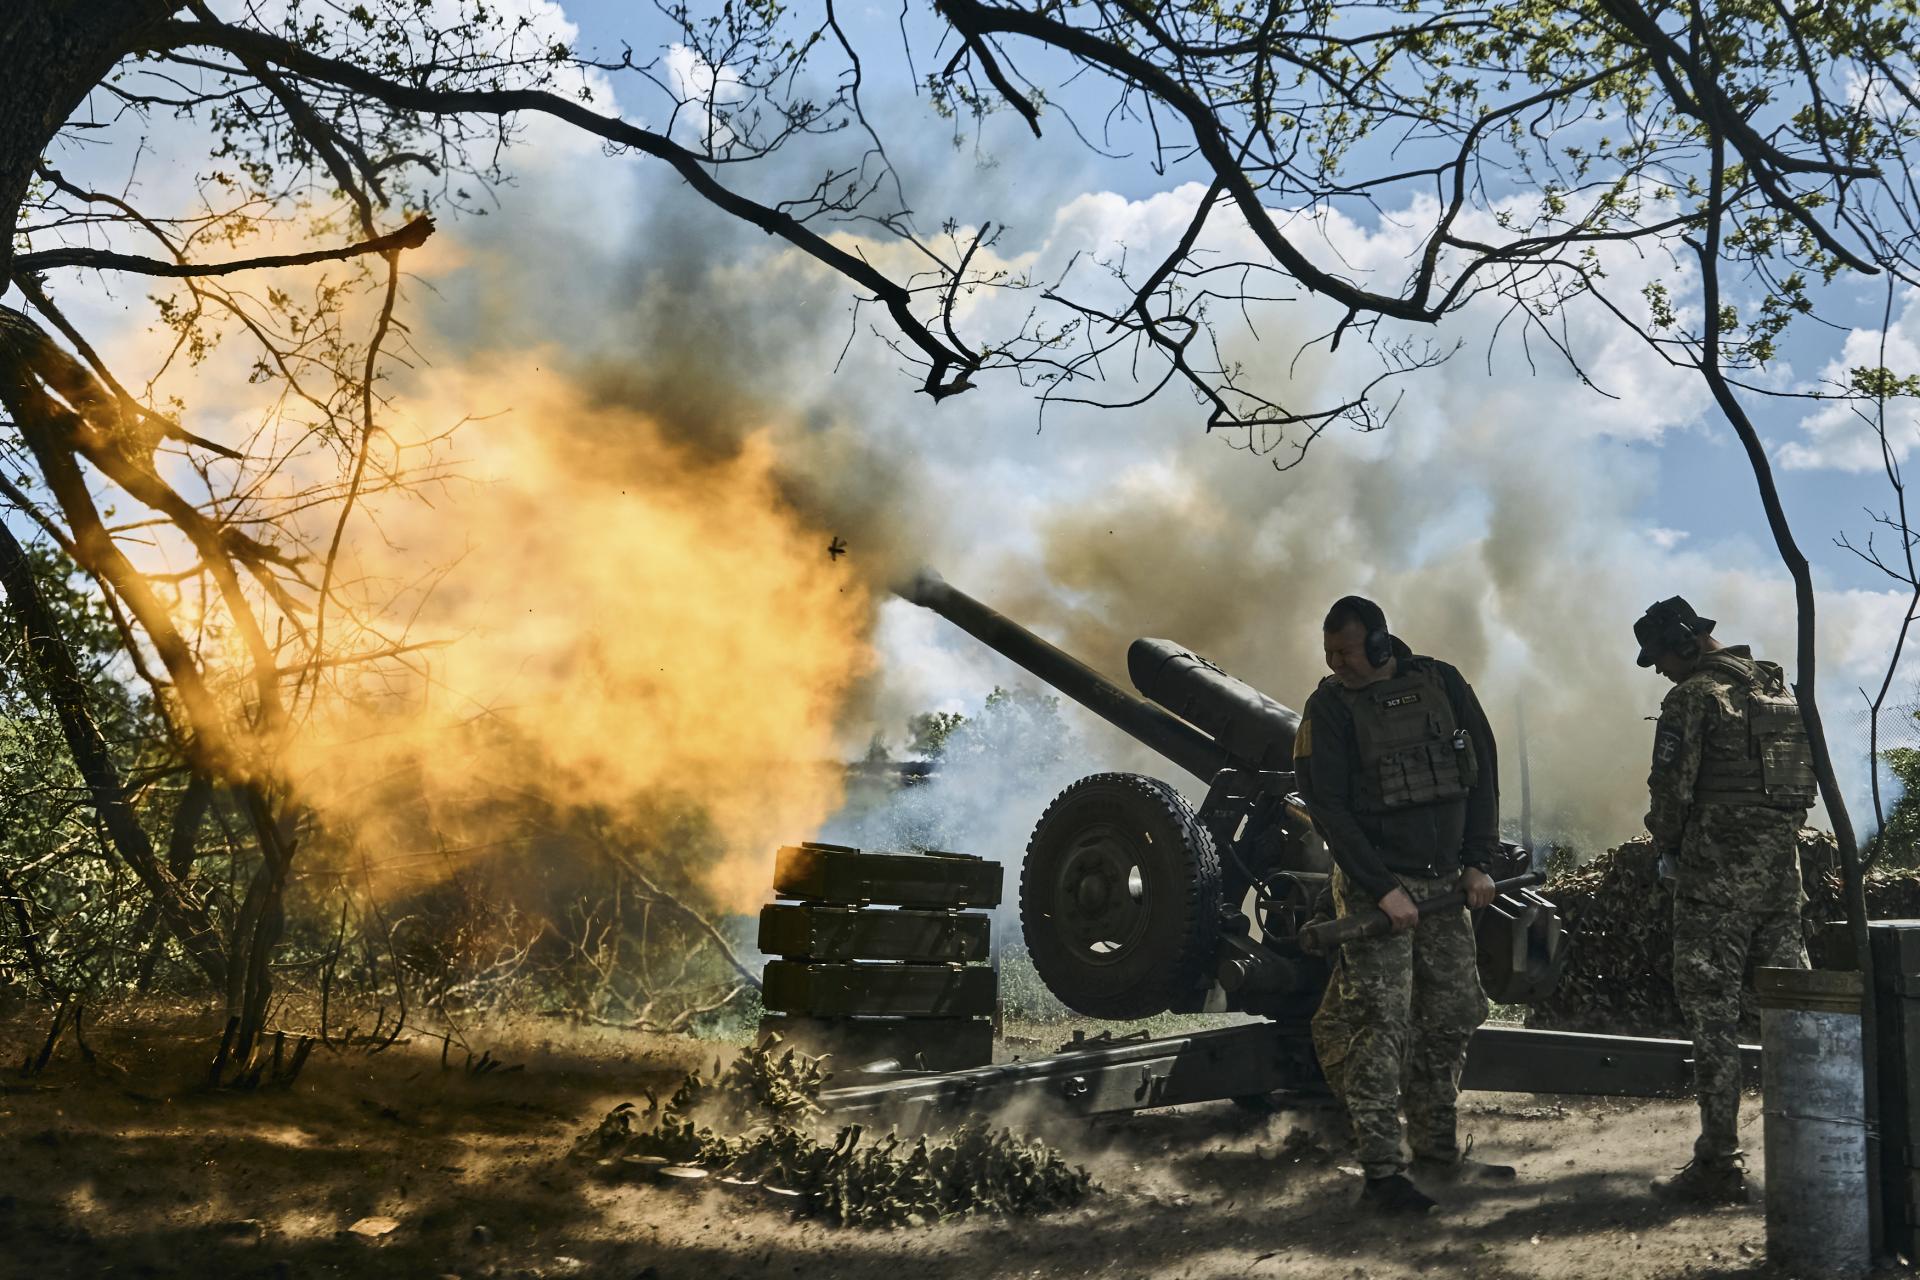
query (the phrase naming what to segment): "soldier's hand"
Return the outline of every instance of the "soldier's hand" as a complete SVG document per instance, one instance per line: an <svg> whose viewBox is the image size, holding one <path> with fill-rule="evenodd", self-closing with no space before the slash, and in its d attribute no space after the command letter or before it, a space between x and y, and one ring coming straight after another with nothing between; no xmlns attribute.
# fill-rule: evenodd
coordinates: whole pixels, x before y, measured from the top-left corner
<svg viewBox="0 0 1920 1280"><path fill-rule="evenodd" d="M1463 870L1459 880L1459 886L1465 893L1467 905L1476 910L1489 905L1495 897L1495 882L1485 871L1471 866Z"/></svg>
<svg viewBox="0 0 1920 1280"><path fill-rule="evenodd" d="M1401 933L1413 928L1419 923L1419 913L1413 901L1403 888L1396 888L1380 899L1377 905L1389 917L1393 933Z"/></svg>

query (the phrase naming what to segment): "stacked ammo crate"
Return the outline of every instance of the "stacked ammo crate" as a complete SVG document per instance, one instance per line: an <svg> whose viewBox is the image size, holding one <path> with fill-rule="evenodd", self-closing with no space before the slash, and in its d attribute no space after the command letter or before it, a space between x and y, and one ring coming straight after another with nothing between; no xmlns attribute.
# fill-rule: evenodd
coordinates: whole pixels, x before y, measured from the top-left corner
<svg viewBox="0 0 1920 1280"><path fill-rule="evenodd" d="M948 853L866 853L846 846L808 843L779 850L775 875L775 896L788 900L762 908L758 945L768 956L762 994L767 1013L761 1026L808 1051L833 1053L844 1065L894 1061L903 1069L948 1070L991 1063L997 975L983 963L990 957L990 917L984 912L1001 901L1002 867L981 857Z"/></svg>

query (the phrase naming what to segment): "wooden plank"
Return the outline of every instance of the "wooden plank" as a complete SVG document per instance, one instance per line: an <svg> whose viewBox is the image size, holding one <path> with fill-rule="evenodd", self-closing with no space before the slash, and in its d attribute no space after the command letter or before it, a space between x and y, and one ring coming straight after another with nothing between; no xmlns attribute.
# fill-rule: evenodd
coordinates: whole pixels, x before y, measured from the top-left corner
<svg viewBox="0 0 1920 1280"><path fill-rule="evenodd" d="M787 1042L809 1053L833 1055L836 1075L886 1061L896 1062L901 1070L946 1071L989 1065L993 1060L992 1020L981 1018L818 1018L795 1015L768 1014L760 1024L761 1033L776 1032Z"/></svg>
<svg viewBox="0 0 1920 1280"><path fill-rule="evenodd" d="M986 914L912 909L856 909L816 905L769 904L760 911L758 948L769 955L830 961L883 960L959 963L987 960L989 953L990 919Z"/></svg>
<svg viewBox="0 0 1920 1280"><path fill-rule="evenodd" d="M827 964L776 959L765 966L762 997L768 1011L830 1017L868 1015L929 1016L991 1016L997 1000L996 976L990 968L911 964Z"/></svg>
<svg viewBox="0 0 1920 1280"><path fill-rule="evenodd" d="M843 904L873 903L928 908L994 907L1001 903L1003 867L978 856L938 852L922 854L865 853L834 846L805 844L781 848L777 855L774 886L777 897Z"/></svg>

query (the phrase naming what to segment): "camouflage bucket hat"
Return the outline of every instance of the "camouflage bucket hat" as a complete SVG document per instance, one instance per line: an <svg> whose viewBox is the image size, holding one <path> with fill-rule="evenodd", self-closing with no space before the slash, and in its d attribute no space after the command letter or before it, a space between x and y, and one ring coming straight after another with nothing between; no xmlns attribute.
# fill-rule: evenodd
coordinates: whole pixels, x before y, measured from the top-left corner
<svg viewBox="0 0 1920 1280"><path fill-rule="evenodd" d="M1660 655L1672 651L1686 639L1710 634L1717 622L1713 619L1701 617L1683 597L1675 596L1652 604L1632 628L1640 647L1636 662L1639 667L1650 667Z"/></svg>

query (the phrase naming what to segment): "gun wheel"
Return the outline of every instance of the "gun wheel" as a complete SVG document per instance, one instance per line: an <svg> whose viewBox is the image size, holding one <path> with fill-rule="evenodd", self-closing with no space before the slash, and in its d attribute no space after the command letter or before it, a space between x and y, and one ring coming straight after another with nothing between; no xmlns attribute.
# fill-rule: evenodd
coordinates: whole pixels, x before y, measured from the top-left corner
<svg viewBox="0 0 1920 1280"><path fill-rule="evenodd" d="M1058 999L1080 1013L1103 1018L1130 1019L1160 1013L1210 980L1218 938L1220 907L1220 865L1213 841L1182 796L1171 785L1141 775L1112 773L1090 776L1071 785L1052 802L1035 827L1022 869L1020 896L1022 929L1039 976Z"/></svg>

